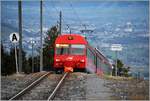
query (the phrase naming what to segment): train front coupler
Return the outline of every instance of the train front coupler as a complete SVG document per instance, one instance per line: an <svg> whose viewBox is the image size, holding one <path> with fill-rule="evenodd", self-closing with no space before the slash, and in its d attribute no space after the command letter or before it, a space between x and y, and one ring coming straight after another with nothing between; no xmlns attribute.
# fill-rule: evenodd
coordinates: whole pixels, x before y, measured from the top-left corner
<svg viewBox="0 0 150 101"><path fill-rule="evenodd" d="M73 72L73 67L66 67L65 65L64 70L64 72Z"/></svg>

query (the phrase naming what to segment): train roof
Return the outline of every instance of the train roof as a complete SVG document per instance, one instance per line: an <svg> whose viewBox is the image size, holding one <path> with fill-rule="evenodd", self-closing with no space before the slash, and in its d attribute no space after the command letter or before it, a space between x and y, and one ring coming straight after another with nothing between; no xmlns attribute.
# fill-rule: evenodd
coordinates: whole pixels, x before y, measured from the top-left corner
<svg viewBox="0 0 150 101"><path fill-rule="evenodd" d="M88 44L88 43L84 37L78 34L62 34L64 35L60 35L56 38L55 43L56 44Z"/></svg>

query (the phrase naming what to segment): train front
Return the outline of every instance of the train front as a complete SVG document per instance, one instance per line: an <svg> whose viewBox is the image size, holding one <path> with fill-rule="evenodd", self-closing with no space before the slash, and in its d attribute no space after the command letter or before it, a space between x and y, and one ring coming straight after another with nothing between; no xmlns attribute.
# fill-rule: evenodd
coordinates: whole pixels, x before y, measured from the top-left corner
<svg viewBox="0 0 150 101"><path fill-rule="evenodd" d="M67 35L62 35L58 36L55 42L55 48L54 63L54 67L56 71L62 71L69 72L73 72L75 68L76 69L85 70L86 62L86 46L87 42L84 37L81 36L76 34L69 34L71 35L65 34Z"/></svg>

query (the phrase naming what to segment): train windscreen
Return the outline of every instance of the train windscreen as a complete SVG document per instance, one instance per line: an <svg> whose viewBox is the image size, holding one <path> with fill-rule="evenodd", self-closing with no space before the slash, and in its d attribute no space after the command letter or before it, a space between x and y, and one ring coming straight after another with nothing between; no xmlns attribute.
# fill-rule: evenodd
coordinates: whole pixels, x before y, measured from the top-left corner
<svg viewBox="0 0 150 101"><path fill-rule="evenodd" d="M84 55L84 53L85 45L71 45L71 50L70 54L73 55Z"/></svg>
<svg viewBox="0 0 150 101"><path fill-rule="evenodd" d="M56 44L56 54L59 55L68 54L69 52L69 44Z"/></svg>
<svg viewBox="0 0 150 101"><path fill-rule="evenodd" d="M56 54L59 55L67 54L76 55L84 55L84 53L85 45L75 44L69 44L71 45L67 44L56 44Z"/></svg>

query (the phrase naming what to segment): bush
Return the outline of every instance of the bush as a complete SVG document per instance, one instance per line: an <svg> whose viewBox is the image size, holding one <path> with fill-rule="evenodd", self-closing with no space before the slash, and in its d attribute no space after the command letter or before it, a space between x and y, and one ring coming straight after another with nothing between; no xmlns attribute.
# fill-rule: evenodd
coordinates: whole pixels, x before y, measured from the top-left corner
<svg viewBox="0 0 150 101"><path fill-rule="evenodd" d="M117 59L117 75L119 76L123 76L127 77L131 76L127 73L130 71L130 67L126 67L128 68L124 67L124 66L123 62L121 60ZM114 67L112 71L112 75L115 75L116 67L116 65L114 63L113 66Z"/></svg>

